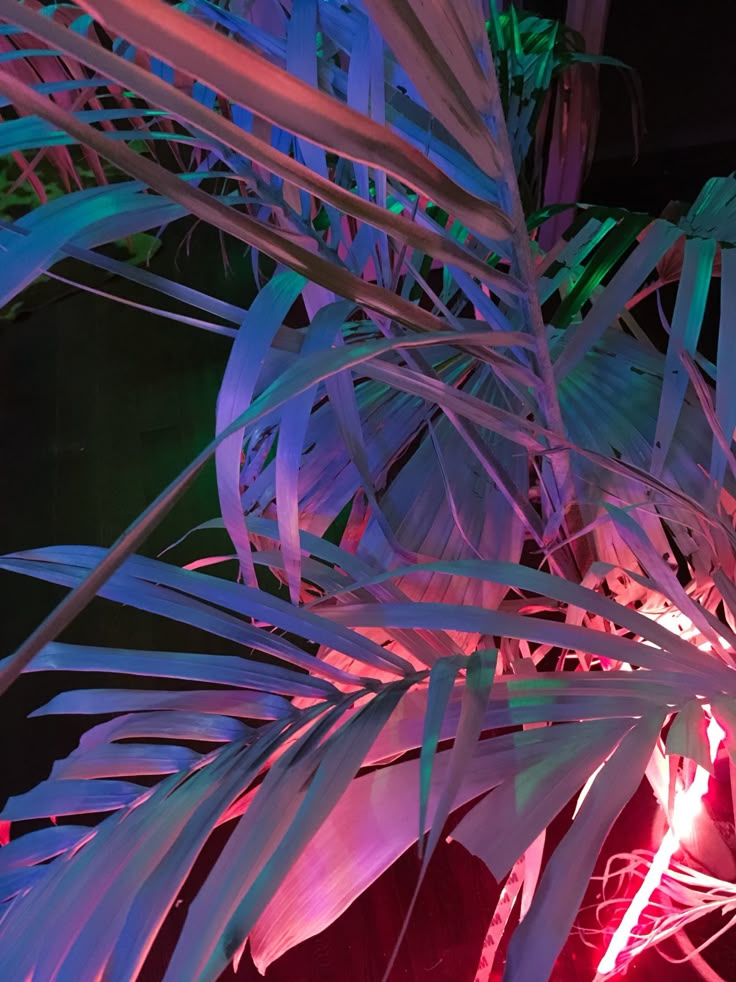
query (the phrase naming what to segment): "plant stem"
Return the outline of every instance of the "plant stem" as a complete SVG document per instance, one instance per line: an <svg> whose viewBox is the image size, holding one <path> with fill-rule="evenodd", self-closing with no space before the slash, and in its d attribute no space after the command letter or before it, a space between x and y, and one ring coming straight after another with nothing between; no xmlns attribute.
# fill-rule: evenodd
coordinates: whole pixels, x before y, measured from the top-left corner
<svg viewBox="0 0 736 982"><path fill-rule="evenodd" d="M542 384L538 391L539 406L546 427L566 442L566 431L559 402L547 338L547 334L537 293L535 270L510 142L493 61L490 57L487 73L494 140L500 151L502 174L501 203L511 218L514 228L511 239L513 250L511 272L524 284L525 292L519 299L520 315L535 339L536 369ZM550 464L564 512L564 522L569 537L583 529L583 519L576 498L568 450L562 450L551 455ZM583 576L592 563L594 557L586 536L580 536L570 547L579 575Z"/></svg>

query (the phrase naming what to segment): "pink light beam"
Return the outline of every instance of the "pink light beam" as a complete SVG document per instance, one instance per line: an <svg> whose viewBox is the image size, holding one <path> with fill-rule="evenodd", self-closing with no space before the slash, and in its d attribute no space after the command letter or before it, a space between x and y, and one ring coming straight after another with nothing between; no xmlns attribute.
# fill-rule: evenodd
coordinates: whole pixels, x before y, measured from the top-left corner
<svg viewBox="0 0 736 982"><path fill-rule="evenodd" d="M621 953L625 950L643 912L649 903L652 894L659 884L683 838L687 838L703 808L703 798L708 789L709 773L702 767L698 766L693 780L689 787L676 795L671 825L664 837L643 880L612 937L605 953L599 962L594 982L599 982L616 971L616 962ZM718 747L725 734L716 720L710 717L707 732L711 762L715 760ZM710 709L704 705L704 710Z"/></svg>

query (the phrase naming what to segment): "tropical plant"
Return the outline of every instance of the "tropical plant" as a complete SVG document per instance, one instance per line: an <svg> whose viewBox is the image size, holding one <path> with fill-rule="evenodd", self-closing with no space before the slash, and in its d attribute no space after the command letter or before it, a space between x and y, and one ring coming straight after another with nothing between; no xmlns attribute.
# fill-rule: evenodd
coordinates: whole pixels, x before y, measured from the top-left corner
<svg viewBox="0 0 736 982"><path fill-rule="evenodd" d="M2 557L0 567L73 588L66 598L0 668L4 690L24 671L102 672L122 677L117 687L65 691L33 714L107 714L34 790L10 799L1 815L13 838L0 852L0 966L6 979L135 979L203 848L224 822L233 829L192 902L165 979L214 979L249 946L259 970L330 923L413 843L419 843L422 879L448 819L471 802L450 832L505 883L478 977L488 978L516 897L524 914L509 944L504 977L514 982L547 979L575 921L607 834L645 776L662 806L673 849L692 864L665 866L659 897L669 905L648 942L631 935L602 976L708 909L732 908L734 859L706 809L695 823L716 857L706 878L695 863L692 827L677 821L717 755L736 753L734 458L736 399L732 358L736 304L736 180L711 180L691 208L673 220L542 199L543 174L559 173L570 132L552 113L554 86L572 61L595 62L556 24L474 0L427 4L416 0L187 0L81 0L75 5L0 0L4 148L30 179L34 153L81 147L105 182L69 191L2 225L1 305L65 255L72 255L159 293L162 315L233 337L219 398L215 438L109 549L58 545ZM244 310L98 250L101 246L185 216L207 221L250 251L258 292ZM55 640L95 595L170 618L242 645L242 656L84 647ZM197 558L185 568L135 552L211 457L215 457L221 515L207 525L225 529L233 545L226 556ZM679 283L665 351L658 350L635 318L642 298L671 282ZM697 349L712 277L721 275L717 363ZM542 868L546 827L576 797L576 815ZM135 688L135 677L188 682L168 690ZM581 175L585 137L572 141L574 183ZM226 560L238 565L230 580L208 568ZM18 836L15 822L52 820ZM168 302L185 301L197 316L183 317ZM565 234L548 244L551 217ZM283 326L290 311L303 319L299 328ZM84 815L111 814L90 826Z"/></svg>

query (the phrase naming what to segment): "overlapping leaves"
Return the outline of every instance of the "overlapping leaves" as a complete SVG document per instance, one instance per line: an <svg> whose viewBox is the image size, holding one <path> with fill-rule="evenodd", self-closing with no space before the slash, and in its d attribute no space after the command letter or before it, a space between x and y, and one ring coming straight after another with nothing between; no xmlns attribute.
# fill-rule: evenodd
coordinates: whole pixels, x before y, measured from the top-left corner
<svg viewBox="0 0 736 982"><path fill-rule="evenodd" d="M218 404L216 437L109 551L63 546L3 557L1 567L72 587L67 599L0 670L6 684L21 671L109 672L128 686L66 691L36 713L107 714L41 785L6 805L6 822L111 812L99 825L44 828L0 851L5 977L135 977L200 852L220 823L238 820L179 937L168 977L214 979L250 939L259 968L332 922L405 848L429 831L428 857L452 809L482 795L455 832L501 878L592 774L597 774L571 828L550 860L509 954L508 979L545 978L569 931L605 835L647 769L665 719L679 710L677 747L702 757L699 703L708 702L727 719L734 700L732 627L736 594L729 506L736 399L727 357L713 367L697 350L716 253L722 296L719 352L730 350L734 300L734 179L713 181L681 222L581 208L564 238L544 255L528 238L516 179L555 60L554 28L523 44L514 13L488 30L479 4L311 0L253 4L248 17L228 3L94 0L51 8L0 0L7 37L34 38L33 63L54 66L41 83L0 63L0 90L23 118L0 122L8 153L77 142L132 178L44 205L2 233L7 256L0 279L4 303L64 254L102 265L218 319L195 324L235 336ZM249 249L259 278L266 255L279 265L246 310L104 258L95 247L186 214L209 221ZM221 509L244 582L234 582L135 555L148 532L215 454ZM240 645L243 654L142 652L59 645L57 634L95 594L174 619ZM650 274L684 240L682 270L666 354L656 351L634 318ZM289 600L258 589L257 570L267 566L289 589ZM693 579L684 587L674 574L673 540ZM53 916L58 928L40 952L33 933ZM173 149L168 166L148 150L162 139ZM686 639L663 626L677 614L689 623ZM300 329L282 326L300 303L307 314ZM139 678L170 680L171 689L133 687ZM494 845L481 834L490 810L499 834ZM501 61L502 99L492 65ZM548 671L551 659L576 671Z"/></svg>

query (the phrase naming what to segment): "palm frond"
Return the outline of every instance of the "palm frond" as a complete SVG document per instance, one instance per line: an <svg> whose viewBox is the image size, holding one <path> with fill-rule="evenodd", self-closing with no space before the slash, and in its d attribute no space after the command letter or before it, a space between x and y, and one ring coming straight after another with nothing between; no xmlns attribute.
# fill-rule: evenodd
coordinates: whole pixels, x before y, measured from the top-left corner
<svg viewBox="0 0 736 982"><path fill-rule="evenodd" d="M95 0L51 7L0 0L0 93L18 117L0 120L0 144L34 180L27 153L48 152L69 180L81 147L100 185L71 191L2 226L1 304L70 254L221 321L185 320L233 339L211 442L109 549L56 546L3 556L0 568L72 588L64 601L0 669L3 690L22 672L103 672L110 686L64 690L32 715L104 715L38 787L8 800L0 822L111 814L99 821L38 829L0 849L0 965L6 978L137 977L189 875L218 827L232 821L232 834L198 891L168 967L167 978L215 979L250 944L259 969L328 925L414 841L424 853L420 881L447 820L478 797L451 833L501 878L517 875L525 914L511 942L506 973L510 981L547 978L574 921L607 833L646 774L670 820L669 795L691 766L710 764L703 707L724 725L726 749L733 752L736 606L731 449L736 414L730 354L734 292L734 177L715 179L679 220L579 205L566 214L559 242L536 230L554 208L529 216L528 174L553 78L583 55L559 25L514 11L501 15L470 0L444 6L392 0L253 5ZM186 214L209 222L251 257L258 294L237 306L94 251L127 235L160 227ZM166 617L238 645L239 654L135 650L57 643L57 636L95 596ZM206 525L226 531L240 571L237 583L207 570L220 557L197 557L184 568L137 554L147 535L214 456L221 516ZM674 278L679 286L666 350L659 352L636 321L638 301ZM717 365L697 349L712 276L722 277ZM539 875L541 835L580 790L576 815ZM674 871L664 885L682 902L685 890ZM54 925L42 951L36 942L39 923ZM258 587L264 569L286 590ZM587 135L570 165L579 176Z"/></svg>

